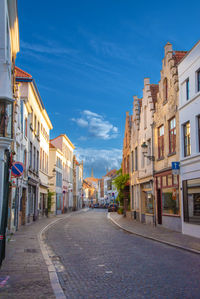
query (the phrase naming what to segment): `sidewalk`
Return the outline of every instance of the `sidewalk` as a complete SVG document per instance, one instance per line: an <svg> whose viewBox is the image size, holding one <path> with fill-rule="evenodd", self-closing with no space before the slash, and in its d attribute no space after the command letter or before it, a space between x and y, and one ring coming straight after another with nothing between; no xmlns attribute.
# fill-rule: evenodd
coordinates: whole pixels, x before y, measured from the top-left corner
<svg viewBox="0 0 200 299"><path fill-rule="evenodd" d="M119 227L124 230L130 233L146 238L178 248L200 254L200 239L193 237L191 237L175 231L169 230L160 226L154 227L150 225L140 223L140 222L124 217L121 215L111 212L113 213L108 214L108 218Z"/></svg>
<svg viewBox="0 0 200 299"><path fill-rule="evenodd" d="M40 247L38 236L39 232L47 225L57 219L66 217L67 213L62 215L41 219L29 225L21 226L19 231L15 233L7 244L6 253L6 257L0 270L0 298L5 299L15 298L16 299L37 298L51 299L55 297L51 284L49 276L48 268L43 257Z"/></svg>

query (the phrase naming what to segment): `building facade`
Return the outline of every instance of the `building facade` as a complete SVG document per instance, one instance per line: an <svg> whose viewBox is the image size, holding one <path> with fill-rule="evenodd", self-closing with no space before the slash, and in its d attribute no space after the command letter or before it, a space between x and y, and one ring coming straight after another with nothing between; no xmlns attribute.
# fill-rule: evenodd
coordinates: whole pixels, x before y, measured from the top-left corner
<svg viewBox="0 0 200 299"><path fill-rule="evenodd" d="M144 79L143 97L141 102L140 117L139 129L138 136L138 155L139 159L138 164L138 179L139 189L140 199L139 197L140 205L139 203L140 211L140 221L146 223L155 223L155 219L156 215L155 210L153 177L154 173L154 155L153 151L154 133L154 117L155 105L157 97L158 89L158 85L154 84L150 84L150 80L147 78ZM131 156L134 160L134 152L132 151ZM132 159L132 165L133 167L134 162Z"/></svg>
<svg viewBox="0 0 200 299"><path fill-rule="evenodd" d="M182 219L182 232L191 236L200 237L200 40L183 59L178 65L179 83L179 106L180 128L180 146L181 178Z"/></svg>
<svg viewBox="0 0 200 299"><path fill-rule="evenodd" d="M51 145L52 145L62 153L62 159L60 156L61 162L59 162L63 165L59 165L58 173L60 172L59 169L62 169L62 184L58 183L58 185L63 189L58 192L62 192L57 195L58 198L57 203L58 203L57 210L60 214L61 211L65 212L73 209L73 152L75 148L71 141L69 139L65 134L62 134L57 137L51 140ZM54 166L51 162L51 171L53 170L55 165ZM51 152L52 151L52 147L50 147ZM60 176L60 174L57 175Z"/></svg>
<svg viewBox="0 0 200 299"><path fill-rule="evenodd" d="M171 43L167 43L165 47L165 54L162 63L161 78L159 84L159 91L155 108L154 119L155 124L154 127L154 138L155 168L155 195L157 206L157 223L173 230L181 231L180 195L179 176L172 173L172 162L180 161L179 132L179 115L178 110L179 98L178 71L177 64L186 53L181 51L173 51Z"/></svg>

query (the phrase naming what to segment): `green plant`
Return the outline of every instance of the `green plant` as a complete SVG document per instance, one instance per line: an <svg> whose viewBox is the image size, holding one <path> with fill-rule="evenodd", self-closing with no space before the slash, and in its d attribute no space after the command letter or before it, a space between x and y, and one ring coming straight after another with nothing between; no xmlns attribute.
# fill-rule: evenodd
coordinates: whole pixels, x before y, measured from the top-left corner
<svg viewBox="0 0 200 299"><path fill-rule="evenodd" d="M124 195L124 190L129 179L129 174L124 174L123 176L122 171L122 169L120 168L117 172L117 176L113 181L113 182L117 189L118 193L117 199L116 199L119 203L120 201L120 205L123 205Z"/></svg>
<svg viewBox="0 0 200 299"><path fill-rule="evenodd" d="M123 213L123 207L119 207L117 213L118 211L118 214L122 215Z"/></svg>
<svg viewBox="0 0 200 299"><path fill-rule="evenodd" d="M48 190L48 212L51 212L52 201L52 197L55 193L56 192L52 192Z"/></svg>

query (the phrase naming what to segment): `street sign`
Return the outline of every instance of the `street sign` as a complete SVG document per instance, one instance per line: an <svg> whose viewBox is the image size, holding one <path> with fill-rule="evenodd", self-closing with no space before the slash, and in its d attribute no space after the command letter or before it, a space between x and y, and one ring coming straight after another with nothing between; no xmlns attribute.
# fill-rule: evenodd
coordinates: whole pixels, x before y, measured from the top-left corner
<svg viewBox="0 0 200 299"><path fill-rule="evenodd" d="M18 177L22 176L24 171L24 167L23 163L19 162L14 162L16 163L13 163L11 170L11 172L12 176L17 177Z"/></svg>
<svg viewBox="0 0 200 299"><path fill-rule="evenodd" d="M178 175L180 172L180 162L172 162L172 174L174 175Z"/></svg>

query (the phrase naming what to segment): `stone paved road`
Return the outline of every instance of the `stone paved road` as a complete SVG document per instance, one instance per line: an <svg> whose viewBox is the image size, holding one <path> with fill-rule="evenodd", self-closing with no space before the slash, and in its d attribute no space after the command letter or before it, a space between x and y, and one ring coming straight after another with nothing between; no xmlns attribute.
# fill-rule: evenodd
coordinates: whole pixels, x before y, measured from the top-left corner
<svg viewBox="0 0 200 299"><path fill-rule="evenodd" d="M124 299L133 298L169 298L178 299L189 298L200 299L200 257L195 254L187 252L139 237L124 232L113 225L106 217L106 212L102 210L93 210L88 212L73 216L64 221L60 222L47 233L47 240L64 266L64 271L58 273L60 281L65 292L67 298L93 298L120 298Z"/></svg>

